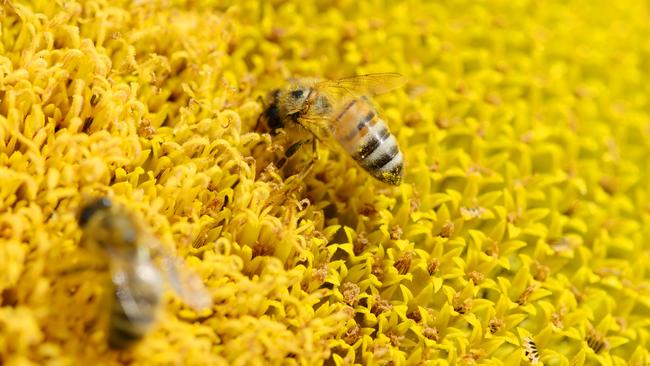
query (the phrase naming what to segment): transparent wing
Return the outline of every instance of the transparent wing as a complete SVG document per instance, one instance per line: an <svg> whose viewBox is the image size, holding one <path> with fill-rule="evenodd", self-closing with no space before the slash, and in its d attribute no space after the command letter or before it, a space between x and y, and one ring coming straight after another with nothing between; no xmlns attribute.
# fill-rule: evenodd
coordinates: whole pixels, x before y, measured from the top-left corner
<svg viewBox="0 0 650 366"><path fill-rule="evenodd" d="M320 139L323 138L327 138L327 137L331 123L332 116L329 114L325 115L321 114L307 113L302 116L297 121L299 125L315 135Z"/></svg>
<svg viewBox="0 0 650 366"><path fill-rule="evenodd" d="M340 149L340 145L333 139L332 121L336 112L340 111L343 104L349 102L352 98L356 98L366 96L370 97L388 92L404 85L406 80L403 76L397 73L377 73L373 74L360 75L334 80L328 80L317 82L314 87L319 93L325 96L332 106L329 113L319 113L311 111L301 116L298 123L315 135L320 141L331 149ZM368 100L376 110L381 111L378 105L369 98Z"/></svg>
<svg viewBox="0 0 650 366"><path fill-rule="evenodd" d="M383 109L374 101L372 97L378 95L383 94L401 87L406 83L406 78L397 73L375 73L373 74L360 75L334 80L327 80L317 83L315 87L319 93L326 95L328 100L332 102L333 106L332 111L340 111L343 104L347 103L353 98L366 97L367 102L371 104L378 114L383 115ZM306 116L309 125L316 126L318 130L329 132L332 115L327 116Z"/></svg>
<svg viewBox="0 0 650 366"><path fill-rule="evenodd" d="M298 123L316 137L318 141L330 149L339 149L341 148L334 138L333 135L332 115L317 115L312 113L308 113L299 119Z"/></svg>
<svg viewBox="0 0 650 366"><path fill-rule="evenodd" d="M397 73L376 73L372 74L360 75L334 80L328 80L317 83L316 87L320 90L331 94L334 96L341 96L347 94L351 96L363 96L361 95L373 96L383 94L401 87L406 83L406 78Z"/></svg>
<svg viewBox="0 0 650 366"><path fill-rule="evenodd" d="M160 269L166 281L183 301L195 310L203 310L211 307L213 303L212 298L199 275L186 266L184 261L171 253L154 237L150 237L146 241L156 264Z"/></svg>
<svg viewBox="0 0 650 366"><path fill-rule="evenodd" d="M169 256L163 256L162 260L163 264L162 266L163 272L166 276L168 282L175 291L183 300L189 306L196 310L201 310L210 308L213 304L211 295L206 288L201 278L194 272L186 266L184 261L180 258Z"/></svg>

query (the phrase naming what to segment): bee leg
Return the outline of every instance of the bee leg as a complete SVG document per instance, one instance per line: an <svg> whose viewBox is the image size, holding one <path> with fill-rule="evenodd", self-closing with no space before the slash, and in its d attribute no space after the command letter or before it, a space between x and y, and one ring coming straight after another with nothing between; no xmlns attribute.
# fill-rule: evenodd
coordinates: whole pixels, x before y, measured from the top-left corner
<svg viewBox="0 0 650 366"><path fill-rule="evenodd" d="M317 150L318 144L318 140L315 138L313 138L312 141L312 165L313 163L313 162L319 159L318 151Z"/></svg>
<svg viewBox="0 0 650 366"><path fill-rule="evenodd" d="M263 113L258 116L256 124L254 129L252 130L255 132L259 131L259 128L262 120L263 114Z"/></svg>
<svg viewBox="0 0 650 366"><path fill-rule="evenodd" d="M297 153L302 146L310 141L309 139L305 140L301 140L293 144L287 148L283 157L279 160L277 164L277 168L280 169L285 165L289 158L290 158Z"/></svg>
<svg viewBox="0 0 650 366"><path fill-rule="evenodd" d="M264 114L264 100L262 96L260 95L259 94L256 100L256 101L262 105L263 110L258 117L256 123L255 127L253 131L255 132L259 131L259 128L262 121L262 118Z"/></svg>
<svg viewBox="0 0 650 366"><path fill-rule="evenodd" d="M315 138L311 138L312 148L312 158L305 169L303 171L301 175L303 179L306 177L311 170L315 164L315 163L319 158L317 150L318 142L319 141Z"/></svg>

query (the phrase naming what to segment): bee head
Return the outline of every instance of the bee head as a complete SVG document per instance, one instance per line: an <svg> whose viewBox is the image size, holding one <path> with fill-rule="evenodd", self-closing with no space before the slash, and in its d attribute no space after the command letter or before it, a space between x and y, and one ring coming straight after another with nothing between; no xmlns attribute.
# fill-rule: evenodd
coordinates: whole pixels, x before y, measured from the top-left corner
<svg viewBox="0 0 650 366"><path fill-rule="evenodd" d="M286 113L288 117L295 118L300 112L304 110L309 98L311 94L312 89L307 86L298 84L290 87L284 96L284 105L286 109Z"/></svg>
<svg viewBox="0 0 650 366"><path fill-rule="evenodd" d="M103 197L98 199L94 200L82 207L78 218L78 222L80 226L84 226L91 219L93 215L99 211L108 209L113 205L110 199L106 197Z"/></svg>
<svg viewBox="0 0 650 366"><path fill-rule="evenodd" d="M277 134L277 130L285 127L286 122L296 121L305 108L312 92L312 88L308 85L299 84L295 84L285 89L277 89L270 92L269 97L270 102L260 117L266 124L272 135Z"/></svg>

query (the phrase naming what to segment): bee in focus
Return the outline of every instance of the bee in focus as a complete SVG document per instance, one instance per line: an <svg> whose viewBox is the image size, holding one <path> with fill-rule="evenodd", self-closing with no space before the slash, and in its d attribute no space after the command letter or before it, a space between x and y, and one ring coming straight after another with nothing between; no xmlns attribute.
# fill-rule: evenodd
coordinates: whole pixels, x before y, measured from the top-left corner
<svg viewBox="0 0 650 366"><path fill-rule="evenodd" d="M169 283L174 290L188 305L197 310L211 307L212 301L199 276L185 268L181 260L165 252L164 248L154 236L148 233L141 223L121 206L114 204L109 198L99 198L82 207L77 221L83 230L83 242L99 248L107 257L111 281L113 288L109 322L108 343L111 348L122 349L131 346L146 335L153 325L161 305L165 282Z"/></svg>
<svg viewBox="0 0 650 366"><path fill-rule="evenodd" d="M285 152L285 156L278 162L280 167L303 145L311 142L315 156L317 141L321 141L331 148L341 148L372 176L387 184L400 185L403 174L403 156L396 139L380 115L371 97L390 91L403 85L405 80L401 75L394 73L384 73L355 76L332 81L328 80L302 79L295 80L286 87L271 91L269 98L270 102L259 120L264 120L272 135L283 128L295 142Z"/></svg>

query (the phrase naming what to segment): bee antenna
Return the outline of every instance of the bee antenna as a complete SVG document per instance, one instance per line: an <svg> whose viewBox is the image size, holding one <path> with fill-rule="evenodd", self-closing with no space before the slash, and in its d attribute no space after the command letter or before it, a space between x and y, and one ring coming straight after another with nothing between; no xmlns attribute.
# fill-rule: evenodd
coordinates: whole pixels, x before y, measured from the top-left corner
<svg viewBox="0 0 650 366"><path fill-rule="evenodd" d="M80 226L84 226L96 212L109 208L113 205L110 199L106 197L102 197L91 202L85 205L82 209L78 218L78 222Z"/></svg>
<svg viewBox="0 0 650 366"><path fill-rule="evenodd" d="M263 117L264 113L263 113L258 116L256 124L253 131L255 132L259 131L259 128L261 124Z"/></svg>

